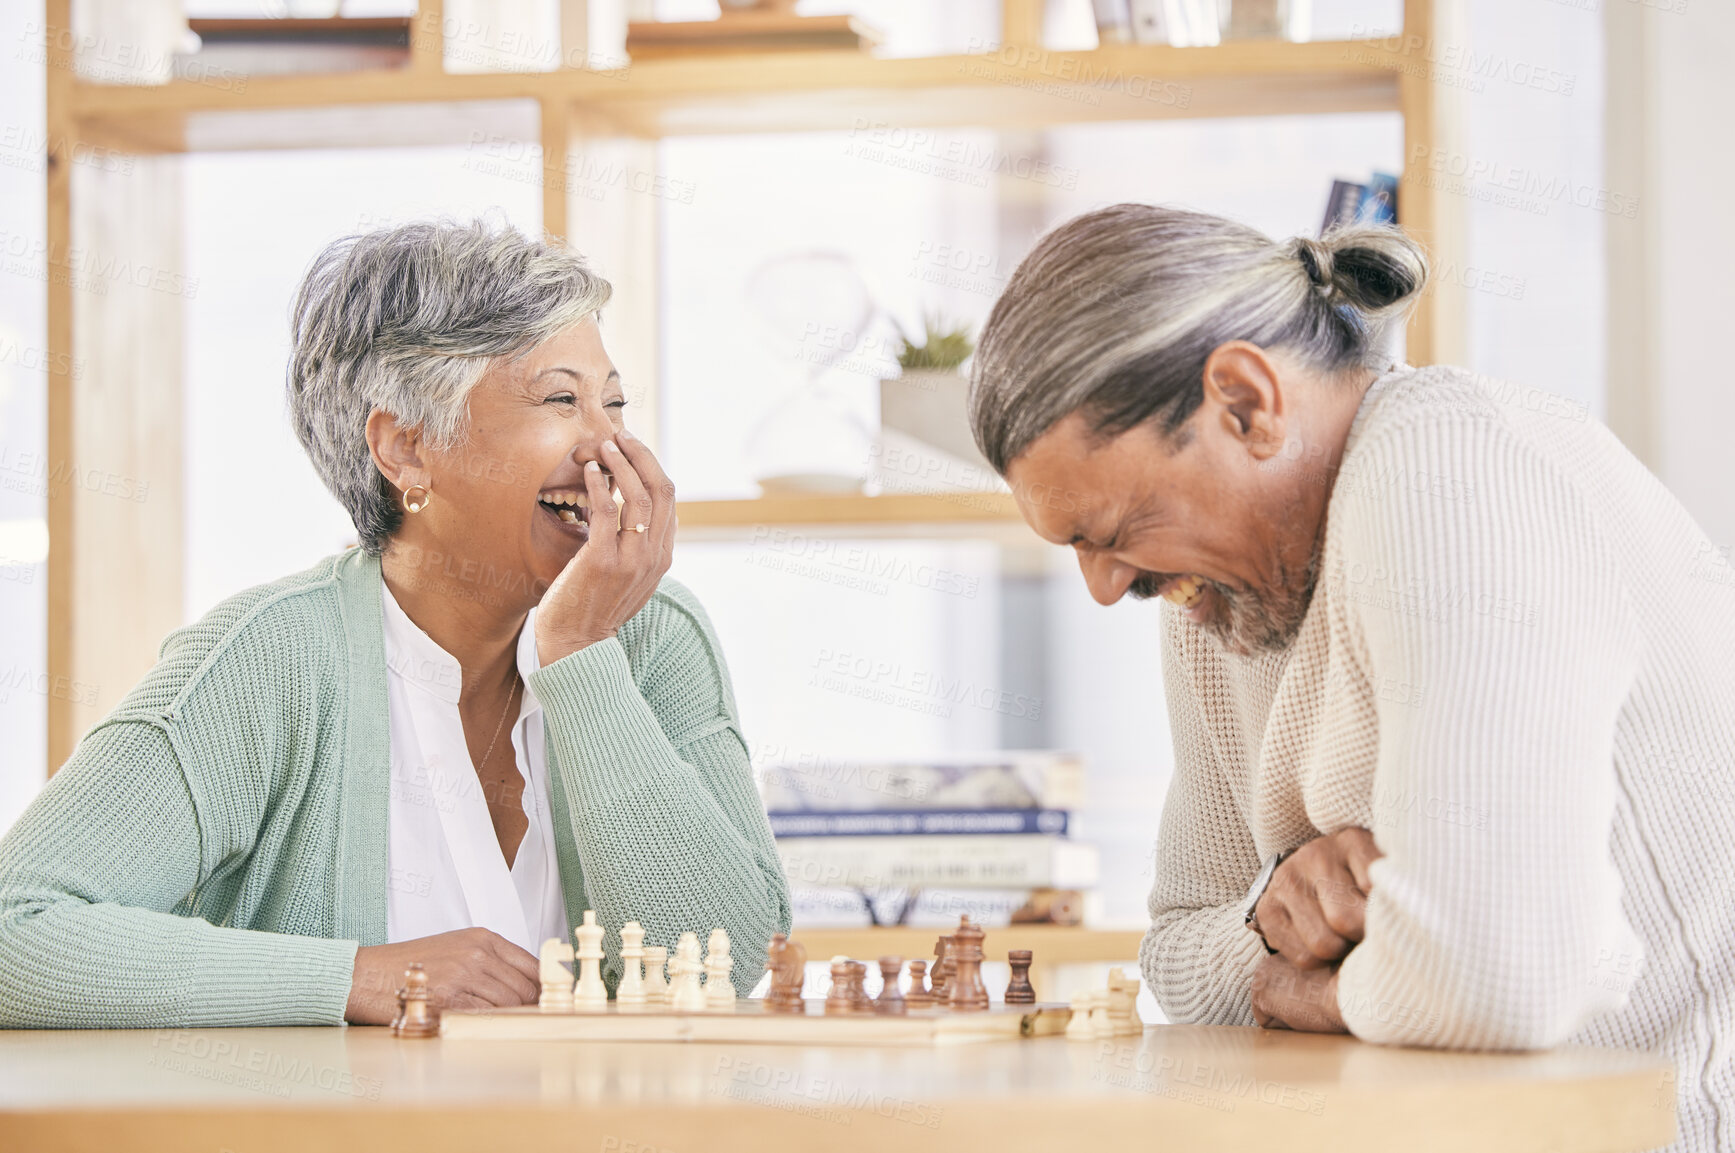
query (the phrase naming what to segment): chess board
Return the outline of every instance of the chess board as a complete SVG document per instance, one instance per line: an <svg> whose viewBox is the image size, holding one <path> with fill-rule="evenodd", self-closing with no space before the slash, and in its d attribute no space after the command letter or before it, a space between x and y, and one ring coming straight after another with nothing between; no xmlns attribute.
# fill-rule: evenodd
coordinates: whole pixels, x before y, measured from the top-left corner
<svg viewBox="0 0 1735 1153"><path fill-rule="evenodd" d="M827 1045L940 1046L1062 1035L1073 1013L1065 1004L1042 1003L1010 1006L995 1001L987 1011L961 1012L939 1009L913 1009L902 1015L825 1014L823 999L808 999L805 1014L767 1012L763 1000L742 998L732 1009L680 1012L664 1007L622 1007L612 1001L603 1009L550 1011L534 1006L489 1010L449 1010L441 1016L441 1037L453 1041L488 1040L534 1041L772 1043Z"/></svg>

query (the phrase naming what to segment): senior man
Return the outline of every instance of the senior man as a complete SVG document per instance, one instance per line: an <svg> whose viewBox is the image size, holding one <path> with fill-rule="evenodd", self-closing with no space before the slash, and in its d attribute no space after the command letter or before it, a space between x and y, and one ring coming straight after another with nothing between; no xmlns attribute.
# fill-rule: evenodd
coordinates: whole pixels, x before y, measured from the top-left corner
<svg viewBox="0 0 1735 1153"><path fill-rule="evenodd" d="M1177 764L1160 831L1143 971L1165 1013L1180 1021L1346 1031L1370 1041L1444 1048L1531 1049L1572 1041L1656 1052L1675 1064L1682 1149L1731 1149L1735 1130L1735 571L1679 504L1606 430L1576 406L1452 369L1392 365L1386 342L1427 282L1422 251L1396 230L1356 229L1279 244L1238 223L1186 211L1124 204L1076 218L1044 238L1012 278L983 331L970 403L977 440L1043 538L1073 547L1094 598L1162 597L1164 678Z"/></svg>

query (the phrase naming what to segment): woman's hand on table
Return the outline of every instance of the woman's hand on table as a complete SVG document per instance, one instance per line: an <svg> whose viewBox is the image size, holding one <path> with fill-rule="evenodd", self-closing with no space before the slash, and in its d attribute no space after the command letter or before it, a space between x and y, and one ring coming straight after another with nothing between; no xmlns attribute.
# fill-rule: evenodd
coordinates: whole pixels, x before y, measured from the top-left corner
<svg viewBox="0 0 1735 1153"><path fill-rule="evenodd" d="M508 1007L532 1003L540 996L540 971L538 958L488 929L470 928L402 942L358 948L345 1019L353 1024L389 1024L397 1015L397 990L403 986L406 971L412 963L420 963L428 974L430 1003L438 1009Z"/></svg>
<svg viewBox="0 0 1735 1153"><path fill-rule="evenodd" d="M1300 968L1279 954L1266 957L1255 970L1251 985L1252 1008L1256 1023L1263 1028L1323 1033L1346 1033L1347 1029L1339 1011L1337 997L1338 979L1337 968Z"/></svg>
<svg viewBox="0 0 1735 1153"><path fill-rule="evenodd" d="M607 477L594 461L583 470L590 511L589 537L543 596L536 614L536 638L539 658L543 667L610 636L647 604L671 564L676 526L675 488L646 444L624 430L601 448L602 463L611 473L622 498L618 526Z"/></svg>

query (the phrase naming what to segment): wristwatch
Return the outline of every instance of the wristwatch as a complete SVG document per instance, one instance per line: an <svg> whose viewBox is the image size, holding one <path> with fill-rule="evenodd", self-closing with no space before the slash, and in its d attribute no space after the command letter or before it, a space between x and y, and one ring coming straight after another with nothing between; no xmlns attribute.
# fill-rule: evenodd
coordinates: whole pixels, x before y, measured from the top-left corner
<svg viewBox="0 0 1735 1153"><path fill-rule="evenodd" d="M1274 854L1267 860L1250 887L1243 908L1243 920L1246 927L1264 940L1264 935L1258 924L1256 914L1257 905L1267 889L1278 866L1293 853L1293 849ZM1267 943L1265 947L1268 953L1278 952Z"/></svg>

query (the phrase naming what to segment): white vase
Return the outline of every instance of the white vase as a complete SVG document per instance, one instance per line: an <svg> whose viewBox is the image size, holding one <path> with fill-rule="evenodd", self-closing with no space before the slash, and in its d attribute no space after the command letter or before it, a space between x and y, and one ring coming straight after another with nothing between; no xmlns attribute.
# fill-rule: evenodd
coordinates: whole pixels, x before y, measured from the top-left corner
<svg viewBox="0 0 1735 1153"><path fill-rule="evenodd" d="M903 433L958 459L988 469L988 464L977 448L970 428L967 409L968 379L958 370L906 369L897 377L882 380L880 387L880 409L882 426Z"/></svg>

